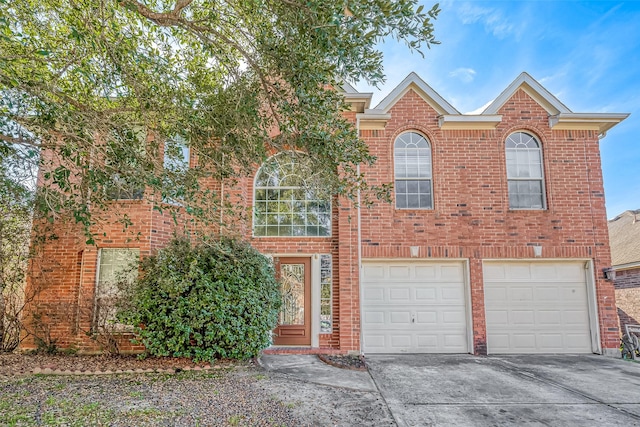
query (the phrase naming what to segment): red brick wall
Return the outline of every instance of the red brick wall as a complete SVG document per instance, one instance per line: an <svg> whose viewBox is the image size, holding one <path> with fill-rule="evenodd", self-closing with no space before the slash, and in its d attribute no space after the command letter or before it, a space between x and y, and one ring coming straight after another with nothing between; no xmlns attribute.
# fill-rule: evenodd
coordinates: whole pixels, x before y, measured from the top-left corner
<svg viewBox="0 0 640 427"><path fill-rule="evenodd" d="M423 133L432 144L434 210L396 210L393 204L377 202L361 211L362 254L364 258L409 258L409 246L419 246L422 258L469 258L474 354L486 354L486 334L482 269L482 259L533 259L532 245L543 245L542 258L593 259L596 276L596 290L602 348L615 349L619 345L618 325L613 284L602 277L602 268L611 265L597 134L592 131L554 131L549 128L547 113L521 89L501 108L502 121L495 130L442 130L438 127L437 113L414 92L410 90L390 111L392 117L384 130L361 132L378 162L373 166L361 168L373 185L393 182L393 142L401 132L413 130ZM228 224L224 231L243 236L264 253L282 255L331 253L333 257L334 328L332 334L321 334L320 346L344 352L360 349L360 314L358 256L358 212L347 200L333 205L332 236L324 238L251 237L251 209L253 190L253 175L235 182L211 183L237 211L220 219ZM59 304L66 304L83 314L81 300L90 305L93 297L98 249L102 247L139 247L143 255L163 246L171 235L174 225L169 217L153 210L143 201L117 205L127 211L135 224L123 232L112 216L101 223L107 236L97 241L97 247L84 245L76 230L65 231L62 239L48 244L44 247L47 290L41 294L40 301L53 309ZM510 132L524 130L535 134L542 144L548 209L539 211L513 211L508 204L504 142ZM61 346L73 345L87 351L97 349L97 345L78 331L90 325L90 317L78 315L56 319L53 331ZM44 280L42 276L33 276L32 281ZM347 117L353 121L356 115L349 113ZM79 258L83 266L78 273Z"/></svg>
<svg viewBox="0 0 640 427"><path fill-rule="evenodd" d="M592 131L554 131L549 128L547 112L521 89L501 108L502 121L495 130L441 130L438 126L437 112L411 90L391 108L391 118L384 131L361 133L378 160L373 167L362 167L372 183L380 184L393 181L393 142L401 132L412 130L425 134L432 146L434 210L396 210L393 204L379 202L372 208L362 210L363 258L409 257L409 246L420 246L421 258L469 258L473 315L474 353L486 353L486 337L481 259L512 258L533 258L532 245L543 245L542 258L571 258L592 259L595 264L598 313L601 323L600 331L603 348L617 348L619 343L613 285L603 279L601 272L610 262L602 178L597 133ZM542 144L548 209L532 211L509 210L504 142L509 133L522 130L535 134Z"/></svg>

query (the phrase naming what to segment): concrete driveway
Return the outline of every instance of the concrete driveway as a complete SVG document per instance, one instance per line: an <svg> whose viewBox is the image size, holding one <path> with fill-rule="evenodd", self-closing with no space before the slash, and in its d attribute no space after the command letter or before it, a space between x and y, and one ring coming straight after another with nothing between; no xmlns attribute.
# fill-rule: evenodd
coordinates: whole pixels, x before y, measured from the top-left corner
<svg viewBox="0 0 640 427"><path fill-rule="evenodd" d="M508 425L583 426L629 426L640 425L640 363L636 363L593 355L544 355L479 357L468 355L367 355L367 364L371 375L398 426L504 426Z"/></svg>

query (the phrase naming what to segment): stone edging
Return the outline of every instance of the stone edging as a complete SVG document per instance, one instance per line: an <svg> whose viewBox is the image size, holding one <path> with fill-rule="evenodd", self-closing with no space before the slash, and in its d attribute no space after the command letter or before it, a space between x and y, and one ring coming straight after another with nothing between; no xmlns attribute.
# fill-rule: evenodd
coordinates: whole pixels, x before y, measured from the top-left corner
<svg viewBox="0 0 640 427"><path fill-rule="evenodd" d="M55 375L102 375L125 374L156 373L166 373L173 374L185 371L205 371L222 369L223 367L219 365L207 365L203 366L188 366L176 368L166 368L128 369L106 370L67 370L36 367L26 374Z"/></svg>

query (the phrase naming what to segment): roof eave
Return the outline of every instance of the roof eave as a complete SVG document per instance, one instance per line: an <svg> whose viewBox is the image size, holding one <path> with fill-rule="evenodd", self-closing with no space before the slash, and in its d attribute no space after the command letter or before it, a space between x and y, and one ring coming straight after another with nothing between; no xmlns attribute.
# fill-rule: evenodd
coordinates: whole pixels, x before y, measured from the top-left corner
<svg viewBox="0 0 640 427"><path fill-rule="evenodd" d="M606 132L627 118L630 114L622 113L562 113L549 117L549 126L554 130L592 130L596 131L602 136L606 135Z"/></svg>

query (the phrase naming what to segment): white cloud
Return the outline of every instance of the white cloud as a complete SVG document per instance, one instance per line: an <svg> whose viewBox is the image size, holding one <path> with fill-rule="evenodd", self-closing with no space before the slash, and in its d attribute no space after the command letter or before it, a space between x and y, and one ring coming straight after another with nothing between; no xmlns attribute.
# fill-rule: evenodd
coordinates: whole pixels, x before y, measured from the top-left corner
<svg viewBox="0 0 640 427"><path fill-rule="evenodd" d="M458 14L463 24L472 24L478 22L483 24L486 31L501 39L505 38L509 36L518 35L518 30L514 24L514 19L505 17L501 11L494 8L485 8L468 3L463 3L458 10ZM519 27L524 25L521 21Z"/></svg>
<svg viewBox="0 0 640 427"><path fill-rule="evenodd" d="M471 68L464 68L462 67L450 72L449 75L451 77L457 78L464 83L469 83L473 81L476 74L475 70Z"/></svg>

